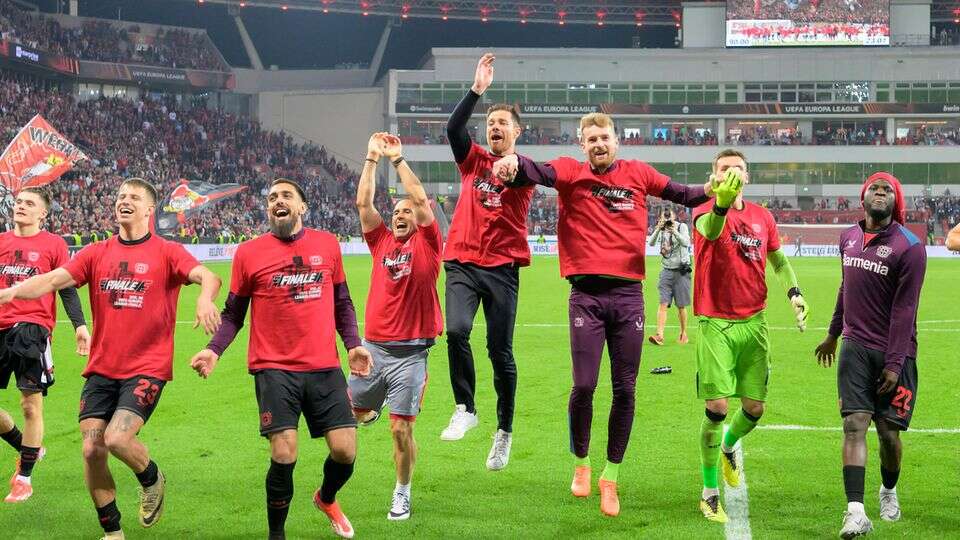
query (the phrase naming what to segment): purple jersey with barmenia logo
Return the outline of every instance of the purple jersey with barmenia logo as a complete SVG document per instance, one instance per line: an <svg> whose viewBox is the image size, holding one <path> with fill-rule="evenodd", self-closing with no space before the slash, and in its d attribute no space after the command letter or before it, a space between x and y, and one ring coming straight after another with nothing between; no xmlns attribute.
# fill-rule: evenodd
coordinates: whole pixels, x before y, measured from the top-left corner
<svg viewBox="0 0 960 540"><path fill-rule="evenodd" d="M841 233L839 248L842 262L842 280L829 334L852 340L867 348L885 352L885 368L899 373L906 357L917 357L916 321L920 294L926 268L926 248L911 231L896 221L864 245L864 221Z"/></svg>

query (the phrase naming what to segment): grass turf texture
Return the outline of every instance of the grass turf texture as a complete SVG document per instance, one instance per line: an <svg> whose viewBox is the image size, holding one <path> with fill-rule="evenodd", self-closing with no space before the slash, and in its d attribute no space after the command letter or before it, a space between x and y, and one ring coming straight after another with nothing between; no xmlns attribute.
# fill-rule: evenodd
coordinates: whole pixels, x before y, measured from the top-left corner
<svg viewBox="0 0 960 540"><path fill-rule="evenodd" d="M490 364L485 355L485 327L477 326L472 340L476 358L480 425L458 443L438 440L454 406L448 378L445 340L440 337L430 356L430 382L416 432L420 452L413 483L413 516L408 522L388 522L386 516L395 479L387 420L360 430L357 469L339 498L359 537L380 538L395 536L483 538L566 537L722 538L724 527L706 522L696 508L701 486L697 439L704 406L695 399L695 323L689 346L676 345L676 310L670 312L664 348L645 344L638 385L634 431L620 475L621 517L602 517L595 482L605 458L606 426L610 400L609 363L605 358L596 395L593 443L594 484L591 498L577 500L568 493L574 464L568 448L567 400L571 379L566 313L568 285L559 278L557 259L542 257L521 272L520 302L514 346L519 375L513 454L507 470L494 473L484 468L496 422ZM160 524L147 531L137 525L136 477L117 459L109 461L118 485L118 502L128 538L265 538L264 477L269 461L268 444L258 436L253 380L245 368L246 327L208 381L201 380L187 367L190 356L206 344L206 336L182 323L177 325L175 380L165 388L156 413L140 435L167 476L166 510ZM745 439L745 470L750 498L750 523L755 538L835 537L845 505L840 464L841 433L834 431L756 431ZM47 457L34 469L35 496L24 504L0 506L4 538L96 538L102 533L83 482L80 438L76 418L83 360L76 356L69 324L59 324L54 347L57 381L45 402ZM768 409L761 423L838 427L835 370L818 367L812 351L823 337L833 309L840 272L837 259L793 258L793 262L812 312L807 333L791 329L793 317L784 293L771 275L769 316L774 354ZM875 434L868 438L866 507L880 537L960 537L960 453L960 434L907 433L900 487L903 517L896 525L879 521L876 491L880 483ZM931 259L928 268L920 312L920 386L912 428L960 428L957 345L960 296L955 285L958 261ZM296 490L287 525L288 538L332 537L327 520L310 504L327 454L324 442L310 440L301 425L300 456L295 473ZM360 322L369 279L370 257L346 257L345 264ZM647 336L655 330L657 259L650 258L646 285ZM198 286L182 290L178 320L192 320ZM0 404L22 424L17 390L0 392ZM0 443L3 480L13 471L14 452ZM229 281L229 264L211 264L224 279L223 301ZM651 367L672 364L671 375L649 375Z"/></svg>

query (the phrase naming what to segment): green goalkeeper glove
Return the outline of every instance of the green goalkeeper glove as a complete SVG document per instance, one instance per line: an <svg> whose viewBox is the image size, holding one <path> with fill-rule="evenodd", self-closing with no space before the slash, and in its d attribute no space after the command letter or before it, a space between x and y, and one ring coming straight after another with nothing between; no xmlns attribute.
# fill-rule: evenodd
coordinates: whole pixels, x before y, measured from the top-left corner
<svg viewBox="0 0 960 540"><path fill-rule="evenodd" d="M741 191L743 186L741 174L739 170L734 168L726 171L721 179L713 176L713 191L716 197L716 206L723 208L729 208L734 202Z"/></svg>

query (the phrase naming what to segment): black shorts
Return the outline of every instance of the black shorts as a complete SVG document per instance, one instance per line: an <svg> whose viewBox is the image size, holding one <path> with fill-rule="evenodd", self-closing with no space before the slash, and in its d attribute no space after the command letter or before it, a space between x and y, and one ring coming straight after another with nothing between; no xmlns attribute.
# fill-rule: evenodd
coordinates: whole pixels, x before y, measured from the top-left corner
<svg viewBox="0 0 960 540"><path fill-rule="evenodd" d="M897 385L893 391L883 396L877 396L878 381L884 368L885 356L883 351L867 348L849 339L844 339L840 347L838 371L838 388L841 416L846 416L852 413L870 413L874 419L883 418L895 424L904 430L908 428L915 405L918 381L917 371L915 358L907 357L902 369Z"/></svg>
<svg viewBox="0 0 960 540"><path fill-rule="evenodd" d="M297 372L274 369L264 369L254 373L255 388L260 414L260 435L265 436L271 433L289 429L297 429L302 411L312 438L322 437L326 432L337 428L356 427L346 381L340 368L313 372Z"/></svg>
<svg viewBox="0 0 960 540"><path fill-rule="evenodd" d="M45 396L49 387L53 385L53 365L48 330L40 325L32 323L19 323L0 332L0 388L7 389L11 375L15 377L17 388L26 393L41 393Z"/></svg>
<svg viewBox="0 0 960 540"><path fill-rule="evenodd" d="M79 411L79 420L90 418L97 418L109 421L118 409L128 410L140 416L146 424L158 403L166 381L145 375L122 379L113 379L94 374L88 377L82 390Z"/></svg>

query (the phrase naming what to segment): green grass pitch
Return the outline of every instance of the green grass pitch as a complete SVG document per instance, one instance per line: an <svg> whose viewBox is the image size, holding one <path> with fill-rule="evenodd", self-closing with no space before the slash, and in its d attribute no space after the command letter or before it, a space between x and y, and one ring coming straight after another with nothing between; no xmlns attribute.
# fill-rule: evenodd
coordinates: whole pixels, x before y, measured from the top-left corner
<svg viewBox="0 0 960 540"><path fill-rule="evenodd" d="M676 345L676 313L671 311L665 347L644 346L632 440L620 473L621 515L613 520L600 515L597 492L584 501L568 494L573 462L569 452L566 409L571 376L566 315L568 285L560 279L556 258L535 258L532 267L523 270L514 347L519 369L518 398L513 451L508 469L496 473L485 470L485 459L496 425L491 370L485 355L484 326L477 326L472 340L478 367L478 411L481 425L460 442L440 442L439 435L453 409L443 337L430 356L430 382L416 431L420 452L413 484L413 517L405 523L385 520L395 479L387 421L360 430L357 468L339 499L360 538L414 537L427 538L723 538L724 528L704 521L697 508L700 485L697 437L703 409L694 392L694 345ZM252 377L246 373L246 328L208 381L201 380L188 368L188 359L207 339L187 324L177 325L175 380L165 388L159 407L140 435L169 479L164 518L151 530L140 529L136 519L136 478L120 461L110 460L119 489L118 502L128 538L265 538L264 477L269 458L267 442L259 437ZM750 524L755 538L836 537L844 504L840 462L841 433L834 431L778 431L758 429L745 440L745 471L749 493ZM47 458L34 470L35 496L23 505L0 505L3 538L97 538L102 534L82 479L81 445L76 418L83 360L75 355L69 325L60 323L55 341L56 383L45 402ZM769 316L775 353L768 408L761 424L839 427L834 370L818 367L811 352L823 337L833 309L840 272L837 259L792 259L812 312L807 333L791 328L792 313L780 286L771 278ZM866 506L879 538L960 538L960 433L907 432L900 488L904 519L894 525L879 521L876 491L880 482L875 435L869 438ZM960 428L960 375L958 261L930 259L920 312L919 389L913 428ZM318 486L326 450L323 441L310 441L302 428L295 494L287 524L288 538L332 538L327 520L311 504L312 491ZM611 387L605 359L595 403L592 460L597 470L604 459ZM370 257L347 257L345 265L360 321L369 279ZM650 259L647 285L647 333L655 320L657 259ZM180 299L179 320L191 320L198 287L186 287ZM0 391L0 405L21 422L17 391ZM14 451L0 443L0 468L4 481L13 470ZM212 264L224 279L223 301L229 282L229 264ZM671 375L649 375L651 367L673 365Z"/></svg>

